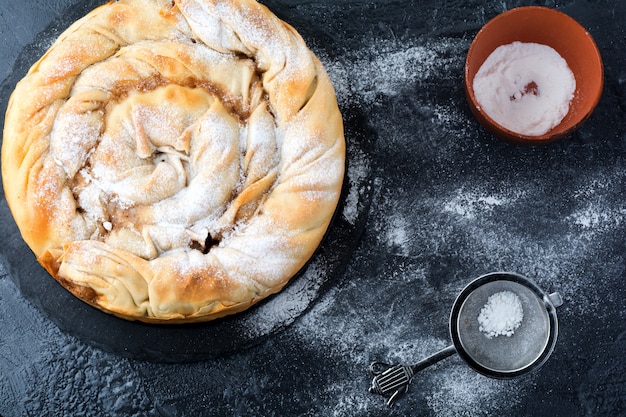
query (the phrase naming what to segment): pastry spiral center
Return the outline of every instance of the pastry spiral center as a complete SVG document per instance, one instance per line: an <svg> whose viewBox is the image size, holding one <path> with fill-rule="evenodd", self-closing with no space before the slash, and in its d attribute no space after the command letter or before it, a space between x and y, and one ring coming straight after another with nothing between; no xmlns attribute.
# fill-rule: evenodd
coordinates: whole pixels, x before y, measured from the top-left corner
<svg viewBox="0 0 626 417"><path fill-rule="evenodd" d="M269 111L252 63L232 55L203 50L200 46L182 43L172 53L172 48L160 49L159 44L135 45L120 50L115 56L88 69L77 79L71 96L60 108L51 134L50 147L53 158L65 171L80 214L88 226L89 238L99 240L147 259L152 259L169 250L190 247L205 250L205 242L217 239L258 210L265 195L275 183L278 157L275 122ZM218 70L223 74L238 73L238 78L222 77L205 83L198 76ZM115 77L123 67L127 75L131 64L135 78L122 80ZM96 78L89 70L107 68L108 79ZM123 59L129 49L134 49L134 61Z"/></svg>

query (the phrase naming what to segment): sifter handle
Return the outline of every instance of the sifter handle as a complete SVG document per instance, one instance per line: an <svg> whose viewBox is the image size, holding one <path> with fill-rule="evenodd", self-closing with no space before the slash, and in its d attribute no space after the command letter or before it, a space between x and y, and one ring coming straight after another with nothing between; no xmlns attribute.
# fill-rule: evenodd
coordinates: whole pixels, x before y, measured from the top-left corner
<svg viewBox="0 0 626 417"><path fill-rule="evenodd" d="M412 379L415 373L430 366L457 352L454 346L449 346L411 366L403 365L391 365L379 362L373 362L370 366L370 371L374 376L369 392L389 397L387 404L391 407L398 398L408 390L408 386ZM383 370L379 368L387 368Z"/></svg>
<svg viewBox="0 0 626 417"><path fill-rule="evenodd" d="M419 362L411 366L411 368L414 374L452 355L456 353L455 346L451 345L422 360Z"/></svg>

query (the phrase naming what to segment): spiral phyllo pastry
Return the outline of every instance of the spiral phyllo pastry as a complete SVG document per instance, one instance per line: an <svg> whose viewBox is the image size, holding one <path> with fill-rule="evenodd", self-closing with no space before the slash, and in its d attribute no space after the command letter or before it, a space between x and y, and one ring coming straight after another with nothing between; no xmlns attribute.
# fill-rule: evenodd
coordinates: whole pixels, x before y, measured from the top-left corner
<svg viewBox="0 0 626 417"><path fill-rule="evenodd" d="M243 310L280 289L305 265L321 242L337 205L344 176L345 148L342 120L331 83L322 65L295 30L254 0L123 0L102 5L68 28L16 86L7 109L2 148L2 177L7 202L24 239L46 270L62 285L85 302L122 318L151 322L174 323L209 320Z"/></svg>

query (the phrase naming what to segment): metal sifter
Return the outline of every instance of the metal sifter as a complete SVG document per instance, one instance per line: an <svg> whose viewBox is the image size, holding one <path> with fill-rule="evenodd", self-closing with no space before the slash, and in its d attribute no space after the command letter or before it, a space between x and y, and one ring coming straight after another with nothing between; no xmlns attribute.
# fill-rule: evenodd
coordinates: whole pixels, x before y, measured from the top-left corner
<svg viewBox="0 0 626 417"><path fill-rule="evenodd" d="M523 375L539 368L544 364L552 352L556 343L558 331L556 308L563 304L562 299L558 293L547 294L531 280L519 274L508 272L494 272L482 276L469 283L459 294L452 307L449 326L452 345L428 357L413 365L392 365L381 362L373 362L370 366L370 371L374 375L369 392L388 397L387 404L391 407L398 398L406 392L413 377L419 371L456 353L472 368L478 372L489 377L505 379ZM478 317L493 295L503 292L512 293L521 304L523 315L518 327L508 335L502 335L494 337L487 336L481 328Z"/></svg>

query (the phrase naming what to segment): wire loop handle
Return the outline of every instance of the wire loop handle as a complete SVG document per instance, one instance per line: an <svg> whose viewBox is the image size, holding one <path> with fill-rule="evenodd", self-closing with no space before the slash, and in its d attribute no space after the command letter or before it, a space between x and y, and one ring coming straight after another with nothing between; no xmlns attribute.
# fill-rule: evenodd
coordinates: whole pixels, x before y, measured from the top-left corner
<svg viewBox="0 0 626 417"><path fill-rule="evenodd" d="M407 392L410 383L414 375L421 370L432 365L449 356L457 352L454 346L448 346L448 347L432 355L413 365L393 365L378 361L370 363L370 371L374 376L369 392L380 395L384 397L389 397L387 401L387 406L392 407L399 397Z"/></svg>

